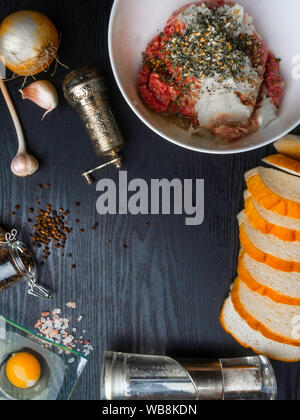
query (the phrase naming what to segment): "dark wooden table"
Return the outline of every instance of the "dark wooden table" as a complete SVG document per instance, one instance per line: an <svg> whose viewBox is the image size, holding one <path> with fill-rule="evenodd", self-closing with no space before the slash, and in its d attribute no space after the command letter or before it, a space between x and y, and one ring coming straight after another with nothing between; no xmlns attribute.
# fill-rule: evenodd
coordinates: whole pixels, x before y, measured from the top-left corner
<svg viewBox="0 0 300 420"><path fill-rule="evenodd" d="M74 397L78 399L99 399L101 358L104 349L119 351L205 358L238 356L252 354L242 348L221 329L218 320L219 312L235 275L239 244L236 216L242 207L244 190L243 173L259 164L261 159L273 150L272 146L235 156L210 156L181 149L154 135L129 109L117 88L111 71L107 48L107 31L112 0L0 0L0 19L19 9L32 9L46 13L55 23L62 35L60 59L72 69L88 64L95 65L105 73L110 84L110 97L128 144L124 169L128 171L130 179L175 178L205 178L205 222L200 227L185 227L184 216L99 216L96 211L97 194L95 187L88 187L81 178L81 172L100 163L77 116L61 97L60 107L41 123L42 112L30 102L22 102L18 90L23 82L19 79L9 82L8 86L20 115L30 147L41 163L40 172L27 179L18 179L10 173L10 162L16 152L16 136L2 96L0 99L0 194L0 224L19 229L22 240L30 242L31 227L28 223L27 209L33 205L36 196L44 207L48 202L58 209L62 207L70 210L69 220L80 219L80 227L86 230L82 235L77 227L69 240L65 253L72 253L72 258L64 258L56 251L40 271L40 281L55 291L54 299L50 304L27 296L23 283L0 294L0 313L28 328L32 328L41 311L61 307L65 315L76 316L64 306L70 300L78 302L77 314L85 315L80 328L85 328L95 348ZM295 400L300 398L300 365L274 363L281 399ZM59 89L66 73L65 69L59 69L53 80ZM103 176L117 180L119 175L113 168L104 170ZM37 190L36 185L51 183L50 190ZM10 214L16 204L21 206L15 217ZM91 227L99 221L99 229L95 232ZM73 204L77 200L82 205L75 209ZM77 270L70 268L76 262Z"/></svg>

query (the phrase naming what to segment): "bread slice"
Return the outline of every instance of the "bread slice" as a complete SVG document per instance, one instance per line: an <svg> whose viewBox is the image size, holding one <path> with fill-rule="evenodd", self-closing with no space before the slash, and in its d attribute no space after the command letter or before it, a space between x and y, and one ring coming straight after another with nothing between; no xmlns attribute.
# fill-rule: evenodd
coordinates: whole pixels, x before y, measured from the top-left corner
<svg viewBox="0 0 300 420"><path fill-rule="evenodd" d="M296 159L300 160L300 136L290 134L273 143L277 151L282 154L289 156Z"/></svg>
<svg viewBox="0 0 300 420"><path fill-rule="evenodd" d="M258 167L246 173L245 177L248 189L251 195L261 206L282 216L286 216L300 220L300 178L274 169L266 168L262 167Z"/></svg>
<svg viewBox="0 0 300 420"><path fill-rule="evenodd" d="M229 334L243 347L252 349L255 353L265 355L271 359L286 362L296 362L300 361L300 348L293 346L276 342L265 337L259 332L251 328L240 316L236 311L232 303L231 296L225 302L220 315L220 322L224 330Z"/></svg>
<svg viewBox="0 0 300 420"><path fill-rule="evenodd" d="M300 348L300 306L288 305L274 302L269 298L251 290L247 285L238 278L235 282L231 294L231 298L235 309L244 321L253 329L260 332L263 336L271 340L284 344L296 346Z"/></svg>
<svg viewBox="0 0 300 420"><path fill-rule="evenodd" d="M300 243L284 242L271 235L266 235L255 229L250 225L244 212L243 212L238 216L240 225L240 237L241 245L244 251L257 261L269 265L275 269L287 272L300 272Z"/></svg>
<svg viewBox="0 0 300 420"><path fill-rule="evenodd" d="M251 242L246 233L243 224L240 228L240 237L241 245L242 249L254 259L259 262L264 263L277 270L285 272L300 272L300 263L291 262L284 260L280 259L262 251L256 246Z"/></svg>
<svg viewBox="0 0 300 420"><path fill-rule="evenodd" d="M289 305L300 306L300 273L287 273L274 269L263 263L259 263L244 252L241 252L238 267L238 273L240 280L244 282L249 288L263 296L266 296L276 302Z"/></svg>
<svg viewBox="0 0 300 420"><path fill-rule="evenodd" d="M263 159L263 162L276 168L280 169L293 175L300 176L300 161L294 159L289 157L282 154L274 154Z"/></svg>
<svg viewBox="0 0 300 420"><path fill-rule="evenodd" d="M250 194L248 190L246 190L244 194L244 197L245 201L249 198L251 197L252 201L252 203L257 211L265 221L266 221L277 226L286 228L293 231L300 231L300 220L294 219L295 218L290 218L286 216L282 216L270 210L268 210L261 206Z"/></svg>
<svg viewBox="0 0 300 420"><path fill-rule="evenodd" d="M256 208L250 196L245 202L245 213L252 227L260 231L265 234L270 234L276 237L281 240L289 242L300 242L300 231L288 229L267 221L263 218Z"/></svg>
<svg viewBox="0 0 300 420"><path fill-rule="evenodd" d="M263 233L259 230L253 227L250 223L244 211L242 211L238 216L239 223L244 225L246 233L250 240L253 240L254 244L257 243L262 251L269 253L275 257L289 261L296 262L300 262L300 243L298 242L284 241L279 239L273 235L267 233Z"/></svg>

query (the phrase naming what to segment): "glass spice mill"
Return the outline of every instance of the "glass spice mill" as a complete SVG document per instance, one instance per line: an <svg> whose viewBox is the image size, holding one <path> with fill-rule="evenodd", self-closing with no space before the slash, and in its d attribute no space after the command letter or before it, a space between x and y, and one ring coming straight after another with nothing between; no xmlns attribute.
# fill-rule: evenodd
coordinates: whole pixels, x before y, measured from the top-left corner
<svg viewBox="0 0 300 420"><path fill-rule="evenodd" d="M29 286L28 294L40 298L51 299L51 292L37 283L37 269L35 260L33 255L27 246L27 245L17 239L18 232L14 229L6 234L0 226L0 292L20 282L25 279L28 280L28 288Z"/></svg>

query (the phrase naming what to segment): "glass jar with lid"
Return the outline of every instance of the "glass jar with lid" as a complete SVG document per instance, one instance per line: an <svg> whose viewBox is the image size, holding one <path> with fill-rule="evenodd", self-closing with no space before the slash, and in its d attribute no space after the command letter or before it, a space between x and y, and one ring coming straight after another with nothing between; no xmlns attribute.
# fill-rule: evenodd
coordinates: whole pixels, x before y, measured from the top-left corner
<svg viewBox="0 0 300 420"><path fill-rule="evenodd" d="M29 287L28 294L38 297L49 299L51 295L49 291L37 283L37 269L35 259L32 253L29 249L27 245L17 239L17 232L15 229L10 233L5 233L1 227L0 230L0 292L26 279Z"/></svg>

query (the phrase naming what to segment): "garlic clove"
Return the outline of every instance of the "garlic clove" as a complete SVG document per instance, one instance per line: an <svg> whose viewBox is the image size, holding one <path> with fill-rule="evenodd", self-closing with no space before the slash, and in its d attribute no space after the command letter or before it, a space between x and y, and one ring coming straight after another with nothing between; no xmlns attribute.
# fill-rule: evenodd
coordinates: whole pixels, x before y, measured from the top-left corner
<svg viewBox="0 0 300 420"><path fill-rule="evenodd" d="M26 153L24 154L20 154L18 155L12 160L11 167L13 174L19 177L24 177L32 175L38 170L39 166L39 164L37 160L32 156Z"/></svg>
<svg viewBox="0 0 300 420"><path fill-rule="evenodd" d="M42 120L47 116L46 115L53 111L58 105L58 94L56 89L53 84L47 81L41 80L43 81L38 81L34 82L28 86L23 90L18 91L22 94L22 99L29 99L37 105L44 109L46 109L46 113L43 115Z"/></svg>

